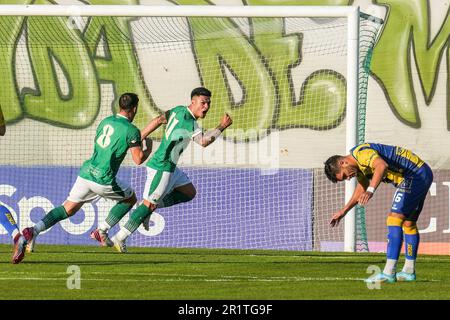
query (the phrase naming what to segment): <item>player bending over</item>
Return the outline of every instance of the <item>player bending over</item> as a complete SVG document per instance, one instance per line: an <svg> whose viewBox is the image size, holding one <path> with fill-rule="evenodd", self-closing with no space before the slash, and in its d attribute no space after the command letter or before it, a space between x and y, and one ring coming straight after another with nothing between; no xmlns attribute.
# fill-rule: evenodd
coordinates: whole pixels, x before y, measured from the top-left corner
<svg viewBox="0 0 450 320"><path fill-rule="evenodd" d="M147 164L147 178L143 195L143 202L137 209L133 211L125 225L119 231L113 239L115 247L119 252L126 252L126 240L143 222L147 229L151 213L157 208L169 207L174 205L192 200L196 194L196 190L189 178L184 172L177 167L177 161L183 151L192 139L203 147L207 146L217 139L224 130L232 124L232 120L229 115L225 114L216 128L205 133L197 126L197 119L205 117L210 107L211 99L211 93L207 88L200 87L191 91L191 102L189 106L178 106L166 112L167 124L160 146Z"/></svg>
<svg viewBox="0 0 450 320"><path fill-rule="evenodd" d="M382 282L391 283L398 281L415 281L416 277L415 270L415 264L420 238L416 223L424 204L425 198L433 180L433 173L429 166L411 151L401 147L372 143L364 143L351 149L351 154L344 156L336 155L329 158L325 163L325 173L329 180L335 183L356 177L358 182L357 186L351 198L343 208L332 216L330 224L334 226L357 204L366 205L373 195L380 182L392 183L396 188L391 209L387 219L388 234L387 259L383 272L365 280L369 283L378 283ZM396 273L396 267L404 238L406 259L402 272Z"/></svg>

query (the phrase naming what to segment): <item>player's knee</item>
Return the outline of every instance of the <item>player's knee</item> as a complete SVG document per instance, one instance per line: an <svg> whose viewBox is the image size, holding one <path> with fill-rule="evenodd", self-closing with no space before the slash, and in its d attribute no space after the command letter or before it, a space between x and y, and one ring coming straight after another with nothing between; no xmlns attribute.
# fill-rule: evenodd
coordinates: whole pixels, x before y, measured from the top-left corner
<svg viewBox="0 0 450 320"><path fill-rule="evenodd" d="M145 199L144 199L142 203L145 206L151 211L153 212L158 206L158 205L151 202Z"/></svg>
<svg viewBox="0 0 450 320"><path fill-rule="evenodd" d="M134 192L131 197L123 201L125 202L132 206L134 206L136 204L137 200L136 194Z"/></svg>
<svg viewBox="0 0 450 320"><path fill-rule="evenodd" d="M387 217L386 224L388 227L391 226L396 226L401 227L403 223L403 219L399 217L391 216L391 215Z"/></svg>
<svg viewBox="0 0 450 320"><path fill-rule="evenodd" d="M179 191L179 195L183 197L182 202L185 202L190 201L194 199L197 193L196 189L193 184L189 184L187 185L182 187L174 190Z"/></svg>
<svg viewBox="0 0 450 320"><path fill-rule="evenodd" d="M410 234L410 235L414 234L418 234L419 233L418 230L416 223L412 221L405 221L403 225L403 230L405 234Z"/></svg>
<svg viewBox="0 0 450 320"><path fill-rule="evenodd" d="M131 197L124 199L120 201L119 202L119 203L127 206L132 207L137 203L137 199L135 194L134 193Z"/></svg>
<svg viewBox="0 0 450 320"><path fill-rule="evenodd" d="M146 207L148 207L149 211L153 212L158 206L157 204L149 203L150 204Z"/></svg>
<svg viewBox="0 0 450 320"><path fill-rule="evenodd" d="M188 190L188 192L183 192L185 198L183 202L188 202L194 199L197 193L195 188L191 188L193 189Z"/></svg>
<svg viewBox="0 0 450 320"><path fill-rule="evenodd" d="M68 201L67 201L63 204L62 208L63 207L68 217L70 217L72 216L80 210L84 203L79 203Z"/></svg>

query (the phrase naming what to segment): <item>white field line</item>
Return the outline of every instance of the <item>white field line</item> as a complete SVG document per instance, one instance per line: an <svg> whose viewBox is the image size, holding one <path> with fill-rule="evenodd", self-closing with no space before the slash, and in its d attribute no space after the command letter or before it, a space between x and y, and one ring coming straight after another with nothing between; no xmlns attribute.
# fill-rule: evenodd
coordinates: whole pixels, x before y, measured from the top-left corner
<svg viewBox="0 0 450 320"><path fill-rule="evenodd" d="M244 282L242 281L251 282L287 282L326 281L361 281L365 279L359 278L336 278L328 277L324 278L302 277L289 278L285 279L279 278L249 278L242 279L234 278L236 279L224 278L198 279L194 279L184 278L181 276L178 278L164 278L150 279L146 278L142 279L116 279L94 278L81 278L80 281L89 281L112 282L184 282L197 282L201 281L206 282ZM66 281L66 278L26 277L0 277L0 281L26 281L30 280L37 281Z"/></svg>
<svg viewBox="0 0 450 320"><path fill-rule="evenodd" d="M183 278L180 274L180 278L163 278L147 279L149 278L141 279L117 279L95 278L80 278L80 281L88 281L111 282L137 282L141 283L146 282L303 282L320 281L325 282L354 281L362 281L366 278L349 278L327 277L322 278L318 277L299 277L283 279L281 278L258 278L244 279L240 278L232 279L228 278L196 279ZM0 281L66 281L66 278L26 277L0 277ZM431 280L423 280L429 282L441 282L441 280L429 279ZM419 280L418 282L424 282Z"/></svg>
<svg viewBox="0 0 450 320"><path fill-rule="evenodd" d="M90 281L124 281L135 282L142 281L146 282L169 281L252 281L299 281L297 282L306 281L362 281L367 278L339 277L312 277L290 276L273 276L263 277L239 275L226 275L215 277L211 277L204 274L179 274L157 273L131 273L109 272L81 272L85 275L102 275L106 276L110 275L115 277L120 276L138 276L142 278L138 279L123 279L93 278L84 278L81 280ZM0 277L0 281L13 280L65 280L64 276L55 278L47 277L22 277L19 275L27 275L31 273L27 272L22 272L0 271L0 274L14 275L17 277ZM69 274L65 272L52 272L53 275L63 275L68 276ZM441 282L441 280L431 279L424 279L421 281L436 282ZM49 273L43 272L33 272L32 275L46 275ZM153 279L149 279L145 277L157 277Z"/></svg>
<svg viewBox="0 0 450 320"><path fill-rule="evenodd" d="M362 281L366 278L340 277L312 277L290 276L273 276L263 277L239 275L225 275L216 277L212 277L204 274L191 274L147 273L94 272L82 272L83 276L90 275L102 275L106 278L91 277L85 278L81 278L82 281L94 281L117 282L190 282L194 281L213 282L274 282L287 282L291 281L296 282L319 281L329 282L334 281ZM12 280L16 281L25 280L48 281L58 281L65 280L69 273L61 272L53 272L52 275L63 275L60 277L41 277L38 275L46 275L49 273L41 272L33 272L31 277L22 275L29 275L29 272L22 272L0 271L0 274L6 274L10 276L0 277L0 281L8 281ZM141 278L137 279L107 279L108 275L115 277L120 276L137 276ZM442 280L428 279L424 279L424 281L435 282L439 282Z"/></svg>
<svg viewBox="0 0 450 320"><path fill-rule="evenodd" d="M363 278L337 277L310 277L288 276L275 276L263 277L239 275L225 275L214 278L204 274L176 274L154 273L136 273L102 272L81 272L86 275L96 275L129 276L152 277L163 277L186 278L195 278L195 281L200 280L197 278L204 278L205 281L213 279L229 280L238 279L236 280L261 281L317 281L344 281L351 280L355 281L364 280ZM2 271L0 274L17 275L25 274L26 275L31 274L27 272L12 272ZM49 274L44 272L33 272L32 275L44 275ZM62 275L69 275L64 272L52 272L53 275L61 274ZM0 280L5 278L9 277L0 277ZM42 279L47 279L46 277L42 277ZM63 277L56 279L64 279ZM94 278L89 278L88 280ZM137 279L135 280L142 281Z"/></svg>

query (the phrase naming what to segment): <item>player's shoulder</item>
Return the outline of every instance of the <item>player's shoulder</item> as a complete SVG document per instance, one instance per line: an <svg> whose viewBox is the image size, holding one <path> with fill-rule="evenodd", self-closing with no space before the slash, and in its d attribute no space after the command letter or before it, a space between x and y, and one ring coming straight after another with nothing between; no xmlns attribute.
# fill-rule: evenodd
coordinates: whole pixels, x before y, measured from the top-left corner
<svg viewBox="0 0 450 320"><path fill-rule="evenodd" d="M131 122L126 123L125 125L128 129L130 131L140 131L137 126L133 123Z"/></svg>
<svg viewBox="0 0 450 320"><path fill-rule="evenodd" d="M100 128L108 124L112 124L114 121L114 115L113 115L111 116L110 116L103 118L100 122L98 126L98 128Z"/></svg>
<svg viewBox="0 0 450 320"><path fill-rule="evenodd" d="M123 122L122 124L124 129L127 133L129 135L134 135L139 134L140 136L140 130L134 123L127 121L129 122Z"/></svg>
<svg viewBox="0 0 450 320"><path fill-rule="evenodd" d="M176 113L177 115L180 114L180 115L185 114L188 112L187 108L188 107L183 105L179 105L177 106L176 106L170 110L170 113Z"/></svg>
<svg viewBox="0 0 450 320"><path fill-rule="evenodd" d="M374 151L370 143L362 143L350 149L350 153L353 157L358 163L363 162L364 160L368 155L368 154L373 152Z"/></svg>
<svg viewBox="0 0 450 320"><path fill-rule="evenodd" d="M103 119L101 122L109 122L114 121L115 117L115 115L111 115L109 116L108 116L104 118Z"/></svg>
<svg viewBox="0 0 450 320"><path fill-rule="evenodd" d="M187 106L180 105L171 109L171 112L176 113L176 118L180 121L186 122L187 121L189 122L196 119L195 118L194 116Z"/></svg>
<svg viewBox="0 0 450 320"><path fill-rule="evenodd" d="M375 150L375 145L374 143L370 143L366 142L358 145L350 149L350 153L352 154L356 154L363 151L368 150Z"/></svg>
<svg viewBox="0 0 450 320"><path fill-rule="evenodd" d="M115 130L126 131L139 131L139 130L135 125L125 118L118 115L112 115L105 118L100 122L99 127L100 128L106 126L104 125L109 125L113 127Z"/></svg>

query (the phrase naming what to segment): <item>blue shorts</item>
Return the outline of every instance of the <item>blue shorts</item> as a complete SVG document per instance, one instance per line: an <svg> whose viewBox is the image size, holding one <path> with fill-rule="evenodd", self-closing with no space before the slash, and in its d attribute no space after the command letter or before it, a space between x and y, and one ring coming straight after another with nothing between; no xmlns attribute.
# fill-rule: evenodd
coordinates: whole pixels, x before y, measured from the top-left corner
<svg viewBox="0 0 450 320"><path fill-rule="evenodd" d="M407 221L417 221L418 217L421 212L429 189L433 181L433 174L431 169L425 162L422 167L413 175L405 176L404 181L398 186L393 198L393 204L392 202L391 212L401 214L405 216Z"/></svg>

